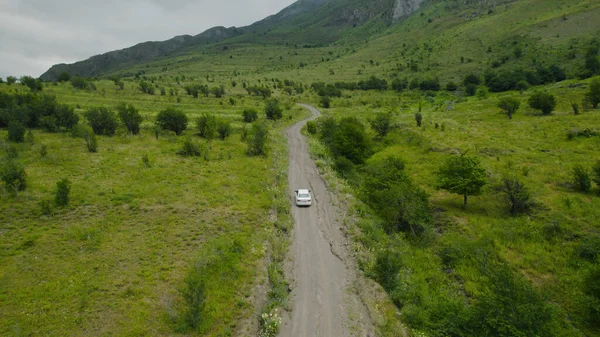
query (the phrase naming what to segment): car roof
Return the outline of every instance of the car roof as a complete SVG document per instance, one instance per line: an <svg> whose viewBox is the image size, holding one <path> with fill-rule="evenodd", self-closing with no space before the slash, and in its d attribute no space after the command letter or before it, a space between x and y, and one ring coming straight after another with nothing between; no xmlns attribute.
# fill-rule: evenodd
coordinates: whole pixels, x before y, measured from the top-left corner
<svg viewBox="0 0 600 337"><path fill-rule="evenodd" d="M297 192L299 194L308 194L309 192L309 190L307 189L298 189Z"/></svg>

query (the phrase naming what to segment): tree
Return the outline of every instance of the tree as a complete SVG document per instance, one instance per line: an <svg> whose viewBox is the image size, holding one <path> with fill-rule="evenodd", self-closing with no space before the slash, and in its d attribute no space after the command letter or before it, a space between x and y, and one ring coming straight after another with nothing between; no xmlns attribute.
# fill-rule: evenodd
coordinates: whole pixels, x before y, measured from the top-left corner
<svg viewBox="0 0 600 337"><path fill-rule="evenodd" d="M141 115L137 109L132 105L125 103L120 103L116 108L119 117L121 121L126 127L128 131L134 135L139 134L140 128L141 122L142 124L143 119Z"/></svg>
<svg viewBox="0 0 600 337"><path fill-rule="evenodd" d="M379 138L385 137L388 133L390 129L391 121L391 113L377 113L374 118L369 118L368 121L371 127L377 134Z"/></svg>
<svg viewBox="0 0 600 337"><path fill-rule="evenodd" d="M481 84L481 79L476 75L472 73L464 77L463 84L465 87L471 84L473 84L476 86L477 86Z"/></svg>
<svg viewBox="0 0 600 337"><path fill-rule="evenodd" d="M464 199L464 206L466 209L468 196L480 195L483 187L487 182L485 170L477 157L463 155L459 156L453 156L449 158L442 165L437 172L437 181L436 188L443 189L455 194L463 195Z"/></svg>
<svg viewBox="0 0 600 337"><path fill-rule="evenodd" d="M82 77L78 76L74 76L76 77L72 77L70 81L72 86L77 89L87 89L88 87L88 83L86 79Z"/></svg>
<svg viewBox="0 0 600 337"><path fill-rule="evenodd" d="M106 135L111 136L115 134L117 126L118 126L117 119L115 112L105 107L97 107L95 108L90 108L85 114L85 118L87 119L95 134L100 135Z"/></svg>
<svg viewBox="0 0 600 337"><path fill-rule="evenodd" d="M57 77L57 81L60 82L66 82L70 81L71 77L71 76L68 72L64 71Z"/></svg>
<svg viewBox="0 0 600 337"><path fill-rule="evenodd" d="M70 181L66 178L64 178L56 183L57 187L55 199L55 203L59 206L67 206L69 203L69 197L71 186L71 185Z"/></svg>
<svg viewBox="0 0 600 337"><path fill-rule="evenodd" d="M532 206L531 195L529 191L526 187L522 182L515 178L503 178L503 191L505 195L506 200L509 206L509 211L511 215L516 215L525 213L529 211Z"/></svg>
<svg viewBox="0 0 600 337"><path fill-rule="evenodd" d="M20 78L20 83L30 88L30 90L34 92L38 92L43 90L43 84L41 80L40 79L36 79L32 77L28 76L24 76Z"/></svg>
<svg viewBox="0 0 600 337"><path fill-rule="evenodd" d="M371 145L363 124L356 117L345 117L340 120L333 136L333 146L332 151L335 156L341 156L345 157L355 164L362 164L371 154Z"/></svg>
<svg viewBox="0 0 600 337"><path fill-rule="evenodd" d="M174 132L179 136L182 132L187 129L188 118L184 112L180 110L172 108L168 108L158 113L156 120L157 125L164 130L169 130Z"/></svg>
<svg viewBox="0 0 600 337"><path fill-rule="evenodd" d="M572 173L572 181L576 188L578 190L585 193L589 192L591 189L591 179L590 174L587 168L580 164L574 166Z"/></svg>
<svg viewBox="0 0 600 337"><path fill-rule="evenodd" d="M404 90L408 87L408 83L407 79L403 79L395 78L392 82L392 89L398 92L402 92Z"/></svg>
<svg viewBox="0 0 600 337"><path fill-rule="evenodd" d="M552 113L557 104L554 95L544 92L535 92L529 99L529 103L530 107L534 109L541 110L544 115L548 115Z"/></svg>
<svg viewBox="0 0 600 337"><path fill-rule="evenodd" d="M266 155L266 144L268 140L268 136L269 132L268 127L266 123L254 123L249 137L247 137L248 145L248 155L251 156Z"/></svg>
<svg viewBox="0 0 600 337"><path fill-rule="evenodd" d="M257 120L258 116L258 112L254 109L245 109L242 114L244 122L248 123L252 123Z"/></svg>
<svg viewBox="0 0 600 337"><path fill-rule="evenodd" d="M416 114L415 112L415 120L417 124L418 127L420 127L422 126L423 116L421 112L417 112Z"/></svg>
<svg viewBox="0 0 600 337"><path fill-rule="evenodd" d="M65 104L57 104L55 108L56 124L58 128L63 127L68 130L71 130L74 126L78 124L79 120L79 116L75 113L73 108Z"/></svg>
<svg viewBox="0 0 600 337"><path fill-rule="evenodd" d="M586 92L585 98L593 107L594 109L597 108L600 103L600 78L595 78L595 79L591 81L588 94Z"/></svg>
<svg viewBox="0 0 600 337"><path fill-rule="evenodd" d="M17 79L16 77L12 76L7 76L6 81L6 82L8 85L12 85L12 84L16 83Z"/></svg>
<svg viewBox="0 0 600 337"><path fill-rule="evenodd" d="M229 121L225 120L219 120L217 124L217 131L221 140L224 140L231 135L232 131L232 127Z"/></svg>
<svg viewBox="0 0 600 337"><path fill-rule="evenodd" d="M518 110L520 106L520 102L518 99L511 97L504 97L499 101L498 106L498 107L502 109L509 119L512 119L512 115Z"/></svg>
<svg viewBox="0 0 600 337"><path fill-rule="evenodd" d="M200 117L198 118L197 123L197 128L199 132L200 136L206 139L210 142L214 139L217 133L218 122L216 116L210 113L205 113Z"/></svg>
<svg viewBox="0 0 600 337"><path fill-rule="evenodd" d="M330 108L331 104L331 98L328 96L322 96L320 100L321 106L322 107L326 109Z"/></svg>
<svg viewBox="0 0 600 337"><path fill-rule="evenodd" d="M3 161L4 162L0 167L0 179L5 183L6 189L12 192L23 191L26 187L26 180L27 176L24 167L20 164L14 160L11 159Z"/></svg>
<svg viewBox="0 0 600 337"><path fill-rule="evenodd" d="M265 110L266 118L270 120L278 120L282 118L283 116L283 110L279 105L279 101L275 99L270 99L272 100L268 100L266 106Z"/></svg>
<svg viewBox="0 0 600 337"><path fill-rule="evenodd" d="M18 121L14 120L9 122L8 127L8 131L7 140L11 142L21 143L25 141L25 134L26 130L25 127Z"/></svg>

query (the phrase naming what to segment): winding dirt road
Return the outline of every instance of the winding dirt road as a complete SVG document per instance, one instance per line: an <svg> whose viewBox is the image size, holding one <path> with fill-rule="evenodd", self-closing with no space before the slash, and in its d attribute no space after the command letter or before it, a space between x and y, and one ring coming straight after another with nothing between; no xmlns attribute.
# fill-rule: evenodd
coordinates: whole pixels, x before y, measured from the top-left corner
<svg viewBox="0 0 600 337"><path fill-rule="evenodd" d="M295 220L294 231L294 242L290 252L293 257L287 269L292 269L291 276L293 308L289 316L285 316L281 328L280 337L300 337L375 336L373 325L361 300L352 289L356 277L354 264L346 247L346 240L341 229L343 214L335 197L327 188L308 152L306 139L299 130L307 123L307 119L294 125L287 130L289 150L289 177L290 193L292 197L296 188L309 188L313 194L313 206L305 208L296 207L292 199L292 212ZM313 113L311 120L321 115L318 110L308 105L301 105Z"/></svg>

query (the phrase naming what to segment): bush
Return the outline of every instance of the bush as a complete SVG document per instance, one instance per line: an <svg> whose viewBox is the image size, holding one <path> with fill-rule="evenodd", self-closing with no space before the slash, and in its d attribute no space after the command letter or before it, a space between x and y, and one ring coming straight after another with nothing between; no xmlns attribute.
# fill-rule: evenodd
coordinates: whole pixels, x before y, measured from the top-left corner
<svg viewBox="0 0 600 337"><path fill-rule="evenodd" d="M282 118L283 116L283 110L279 105L279 101L275 99L270 99L272 100L268 100L265 109L266 118L270 120L278 120Z"/></svg>
<svg viewBox="0 0 600 337"><path fill-rule="evenodd" d="M268 140L268 136L269 132L268 127L266 123L253 123L251 131L249 137L247 137L248 145L248 149L247 153L250 156L266 155L266 144Z"/></svg>
<svg viewBox="0 0 600 337"><path fill-rule="evenodd" d="M108 109L104 107L98 107L96 108L90 108L85 114L85 116L93 130L95 134L102 135L106 135L111 136L115 134L118 125L117 118L114 111Z"/></svg>
<svg viewBox="0 0 600 337"><path fill-rule="evenodd" d="M509 207L509 211L511 215L515 215L527 213L532 208L531 194L522 182L515 178L503 178L503 191L505 195L507 203Z"/></svg>
<svg viewBox="0 0 600 337"><path fill-rule="evenodd" d="M71 78L71 84L74 88L83 90L88 88L88 83L86 79L82 77L78 76L76 76Z"/></svg>
<svg viewBox="0 0 600 337"><path fill-rule="evenodd" d="M48 153L47 149L47 145L42 145L40 149L40 155L42 158L46 157Z"/></svg>
<svg viewBox="0 0 600 337"><path fill-rule="evenodd" d="M396 91L397 92L401 92L407 88L408 87L408 83L407 79L401 79L397 78L392 81L392 89Z"/></svg>
<svg viewBox="0 0 600 337"><path fill-rule="evenodd" d="M182 296L186 305L185 318L185 322L194 329L198 328L201 322L201 316L207 301L205 276L206 272L203 264L196 264L188 274L184 280L184 286L181 291Z"/></svg>
<svg viewBox="0 0 600 337"><path fill-rule="evenodd" d="M316 122L312 121L308 121L306 125L307 131L309 134L313 135L317 134L317 126Z"/></svg>
<svg viewBox="0 0 600 337"><path fill-rule="evenodd" d="M522 80L518 82L517 81L515 89L522 93L530 88L530 84L526 81L524 80Z"/></svg>
<svg viewBox="0 0 600 337"><path fill-rule="evenodd" d="M372 129L376 132L378 137L381 138L385 137L388 133L390 129L391 123L391 113L377 113L374 118L369 118L368 121Z"/></svg>
<svg viewBox="0 0 600 337"><path fill-rule="evenodd" d="M134 135L139 134L140 130L140 126L143 120L143 119L138 110L132 105L125 103L120 103L116 108L119 117L121 121L125 126L130 133Z"/></svg>
<svg viewBox="0 0 600 337"><path fill-rule="evenodd" d="M332 151L335 156L344 156L355 164L362 164L371 154L371 144L367 135L363 124L357 118L351 117L347 117L341 119L336 128L335 133L333 136Z"/></svg>
<svg viewBox="0 0 600 337"><path fill-rule="evenodd" d="M594 109L597 108L600 103L600 78L597 78L591 81L589 88L589 91L585 96L586 101L590 103Z"/></svg>
<svg viewBox="0 0 600 337"><path fill-rule="evenodd" d="M592 168L592 179L597 186L600 187L600 160L598 160Z"/></svg>
<svg viewBox="0 0 600 337"><path fill-rule="evenodd" d="M187 157L190 156L198 157L201 156L201 150L199 145L194 141L190 138L186 138L183 143L182 146L181 150L178 151L177 154Z"/></svg>
<svg viewBox="0 0 600 337"><path fill-rule="evenodd" d="M8 141L17 143L21 143L25 141L25 135L26 129L20 122L12 120L14 121L9 122L8 127L8 133L7 137Z"/></svg>
<svg viewBox="0 0 600 337"><path fill-rule="evenodd" d="M328 96L323 96L322 98L321 96L320 103L321 107L326 109L330 108L331 102L331 98Z"/></svg>
<svg viewBox="0 0 600 337"><path fill-rule="evenodd" d="M535 92L529 99L529 104L531 108L541 110L544 115L548 115L552 113L552 112L556 106L556 101L555 96L549 93L541 92Z"/></svg>
<svg viewBox="0 0 600 337"><path fill-rule="evenodd" d="M219 120L217 124L217 131L221 140L224 140L231 135L232 131L232 127L229 121L223 120Z"/></svg>
<svg viewBox="0 0 600 337"><path fill-rule="evenodd" d="M458 88L458 86L453 82L451 81L447 83L445 87L446 91L453 92L457 90Z"/></svg>
<svg viewBox="0 0 600 337"><path fill-rule="evenodd" d="M473 85L477 86L481 84L481 79L476 75L471 73L464 77L463 84L465 87L469 85Z"/></svg>
<svg viewBox="0 0 600 337"><path fill-rule="evenodd" d="M24 167L20 164L14 160L10 159L5 161L0 168L0 178L4 183L7 190L11 192L23 191L26 187L26 180L27 176Z"/></svg>
<svg viewBox="0 0 600 337"><path fill-rule="evenodd" d="M574 115L579 115L580 113L580 109L578 104L579 103L573 102L571 104L573 111Z"/></svg>
<svg viewBox="0 0 600 337"><path fill-rule="evenodd" d="M415 115L415 120L417 124L418 127L421 127L422 126L423 116L420 112L417 112Z"/></svg>
<svg viewBox="0 0 600 337"><path fill-rule="evenodd" d="M497 106L502 109L509 119L512 119L513 114L518 110L520 106L520 102L518 99L511 97L503 97L499 102Z"/></svg>
<svg viewBox="0 0 600 337"><path fill-rule="evenodd" d="M475 84L467 84L469 85L465 86L465 94L468 96L474 96L477 91L477 85Z"/></svg>
<svg viewBox="0 0 600 337"><path fill-rule="evenodd" d="M205 113L200 117L198 118L197 123L197 127L200 136L210 141L215 138L217 133L218 123L217 119L215 115L210 113Z"/></svg>
<svg viewBox="0 0 600 337"><path fill-rule="evenodd" d="M168 108L158 113L156 120L156 123L161 129L173 131L176 135L180 135L183 131L187 129L188 118L183 111L172 108Z"/></svg>
<svg viewBox="0 0 600 337"><path fill-rule="evenodd" d="M258 112L254 109L245 109L242 114L244 122L248 123L252 123L257 120L258 116Z"/></svg>
<svg viewBox="0 0 600 337"><path fill-rule="evenodd" d="M69 203L69 195L71 187L71 185L70 181L66 178L57 182L57 187L55 199L55 202L57 206L67 206Z"/></svg>
<svg viewBox="0 0 600 337"><path fill-rule="evenodd" d="M79 123L79 116L75 113L73 108L67 105L63 104L57 104L54 110L56 118L56 125L59 129L63 126L66 130L70 130Z"/></svg>
<svg viewBox="0 0 600 337"><path fill-rule="evenodd" d="M97 152L97 146L98 148L97 139L95 133L91 132L87 133L86 134L84 137L88 151L93 153Z"/></svg>
<svg viewBox="0 0 600 337"><path fill-rule="evenodd" d="M572 176L572 181L576 189L582 192L586 193L591 190L591 179L589 171L582 165L579 164L574 166L571 174Z"/></svg>
<svg viewBox="0 0 600 337"><path fill-rule="evenodd" d="M433 91L439 91L441 87L441 86L438 79L426 78L420 83L419 88L424 91L430 90Z"/></svg>

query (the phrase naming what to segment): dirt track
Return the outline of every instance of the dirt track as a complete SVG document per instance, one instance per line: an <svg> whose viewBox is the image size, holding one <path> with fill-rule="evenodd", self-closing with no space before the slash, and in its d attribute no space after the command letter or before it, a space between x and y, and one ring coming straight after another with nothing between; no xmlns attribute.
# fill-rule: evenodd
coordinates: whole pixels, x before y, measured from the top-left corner
<svg viewBox="0 0 600 337"><path fill-rule="evenodd" d="M321 336L325 337L348 336L375 336L374 329L362 302L352 289L355 278L355 267L345 245L346 240L341 230L343 214L334 195L328 190L308 152L306 139L300 133L301 128L308 121L304 120L287 129L289 152L289 174L290 196L294 195L294 190L300 188L309 188L313 194L313 206L306 208L297 208L292 199L292 212L295 220L294 231L294 243L290 251L292 258L290 262L292 293L292 310L289 316L284 315L280 336L285 337ZM301 105L312 112L314 119L320 115L319 110L307 105Z"/></svg>

